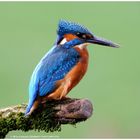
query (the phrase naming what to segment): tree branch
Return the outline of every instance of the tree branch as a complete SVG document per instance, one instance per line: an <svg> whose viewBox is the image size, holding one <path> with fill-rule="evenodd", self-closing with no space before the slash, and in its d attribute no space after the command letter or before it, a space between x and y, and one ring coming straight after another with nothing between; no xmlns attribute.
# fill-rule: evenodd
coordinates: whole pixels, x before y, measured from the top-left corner
<svg viewBox="0 0 140 140"><path fill-rule="evenodd" d="M93 109L92 105L90 101L86 99L74 99L69 98L59 101L48 101L45 103L40 105L37 110L34 111L31 116L25 117L24 118L24 113L27 105L25 104L17 105L12 107L8 107L4 109L0 109L0 138L5 138L5 137L9 131L16 130L20 130L24 131L35 130L48 132L51 131L51 132L56 131L61 131L61 124L75 124L79 122L84 121L89 118L92 114Z"/></svg>

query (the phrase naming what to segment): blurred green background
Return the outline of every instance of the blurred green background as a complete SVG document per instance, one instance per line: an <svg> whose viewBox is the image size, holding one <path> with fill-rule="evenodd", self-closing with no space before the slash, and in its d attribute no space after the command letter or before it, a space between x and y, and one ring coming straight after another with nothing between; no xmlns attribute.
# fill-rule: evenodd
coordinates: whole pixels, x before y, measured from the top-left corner
<svg viewBox="0 0 140 140"><path fill-rule="evenodd" d="M62 126L62 131L53 133L37 132L33 131L27 132L16 131L10 132L7 136L7 138L11 138L14 136L27 136L31 139L34 135L38 137L43 136L47 137L56 136L60 138L136 138L140 137L140 61L140 2L0 2L0 106L1 108L22 103L28 101L28 85L31 74L36 65L43 56L52 46L56 38L56 30L59 19L64 19L80 23L86 26L97 35L111 40L121 45L122 46L118 49L109 48L101 46L93 45L88 46L90 57L88 72L84 78L77 87L72 90L69 94L70 97L83 98L88 98L94 104L94 114L90 119L82 123L77 124L76 128L70 125Z"/></svg>

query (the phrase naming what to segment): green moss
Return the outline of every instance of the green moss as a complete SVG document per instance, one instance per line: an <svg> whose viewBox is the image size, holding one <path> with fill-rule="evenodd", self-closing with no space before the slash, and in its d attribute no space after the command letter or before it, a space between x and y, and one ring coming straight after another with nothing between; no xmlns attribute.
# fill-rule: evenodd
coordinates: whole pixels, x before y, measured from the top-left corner
<svg viewBox="0 0 140 140"><path fill-rule="evenodd" d="M54 119L54 113L56 112L49 107L48 109L44 110L41 109L41 106L39 109L34 112L31 116L27 117L25 117L23 113L16 114L12 113L11 115L6 118L0 118L0 138L4 138L7 134L10 131L15 130L19 130L26 131L33 130L49 132L57 131L61 131L61 125L59 121Z"/></svg>

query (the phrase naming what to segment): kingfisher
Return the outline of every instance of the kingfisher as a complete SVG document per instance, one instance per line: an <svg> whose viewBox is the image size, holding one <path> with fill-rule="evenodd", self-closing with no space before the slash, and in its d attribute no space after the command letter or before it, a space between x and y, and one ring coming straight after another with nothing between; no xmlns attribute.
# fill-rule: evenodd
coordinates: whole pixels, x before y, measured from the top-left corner
<svg viewBox="0 0 140 140"><path fill-rule="evenodd" d="M78 84L85 74L87 70L88 64L88 60L89 56L88 52L87 47L90 44L97 44L116 48L119 47L117 44L102 38L96 36L87 28L82 25L79 24L74 22L64 20L60 20L58 25L57 34L57 38L55 42L53 47L48 51L35 68L31 77L29 87L29 101L28 105L26 109L25 115L30 115L39 105L40 104L45 102L48 100L60 100L68 97L65 96L70 92L70 90L73 88Z"/></svg>

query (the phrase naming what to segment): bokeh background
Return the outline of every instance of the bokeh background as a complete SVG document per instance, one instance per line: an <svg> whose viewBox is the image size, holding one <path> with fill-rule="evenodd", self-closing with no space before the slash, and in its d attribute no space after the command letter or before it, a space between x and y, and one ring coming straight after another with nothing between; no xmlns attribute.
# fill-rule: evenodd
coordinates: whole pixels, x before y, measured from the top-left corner
<svg viewBox="0 0 140 140"><path fill-rule="evenodd" d="M83 98L88 98L94 104L94 113L90 119L82 123L77 124L76 128L70 125L62 126L62 131L60 132L49 133L32 131L28 132L15 131L11 132L7 135L7 138L11 138L14 136L25 136L29 138L33 136L42 137L40 136L50 137L57 136L60 138L140 138L140 2L0 2L0 108L18 104L28 101L28 85L31 74L36 65L42 57L52 46L56 38L56 30L59 19L64 19L80 23L86 26L97 35L111 40L121 45L121 47L117 49L104 47L103 46L93 45L88 46L90 56L88 72L84 78L77 87L72 90L69 95L70 97Z"/></svg>

